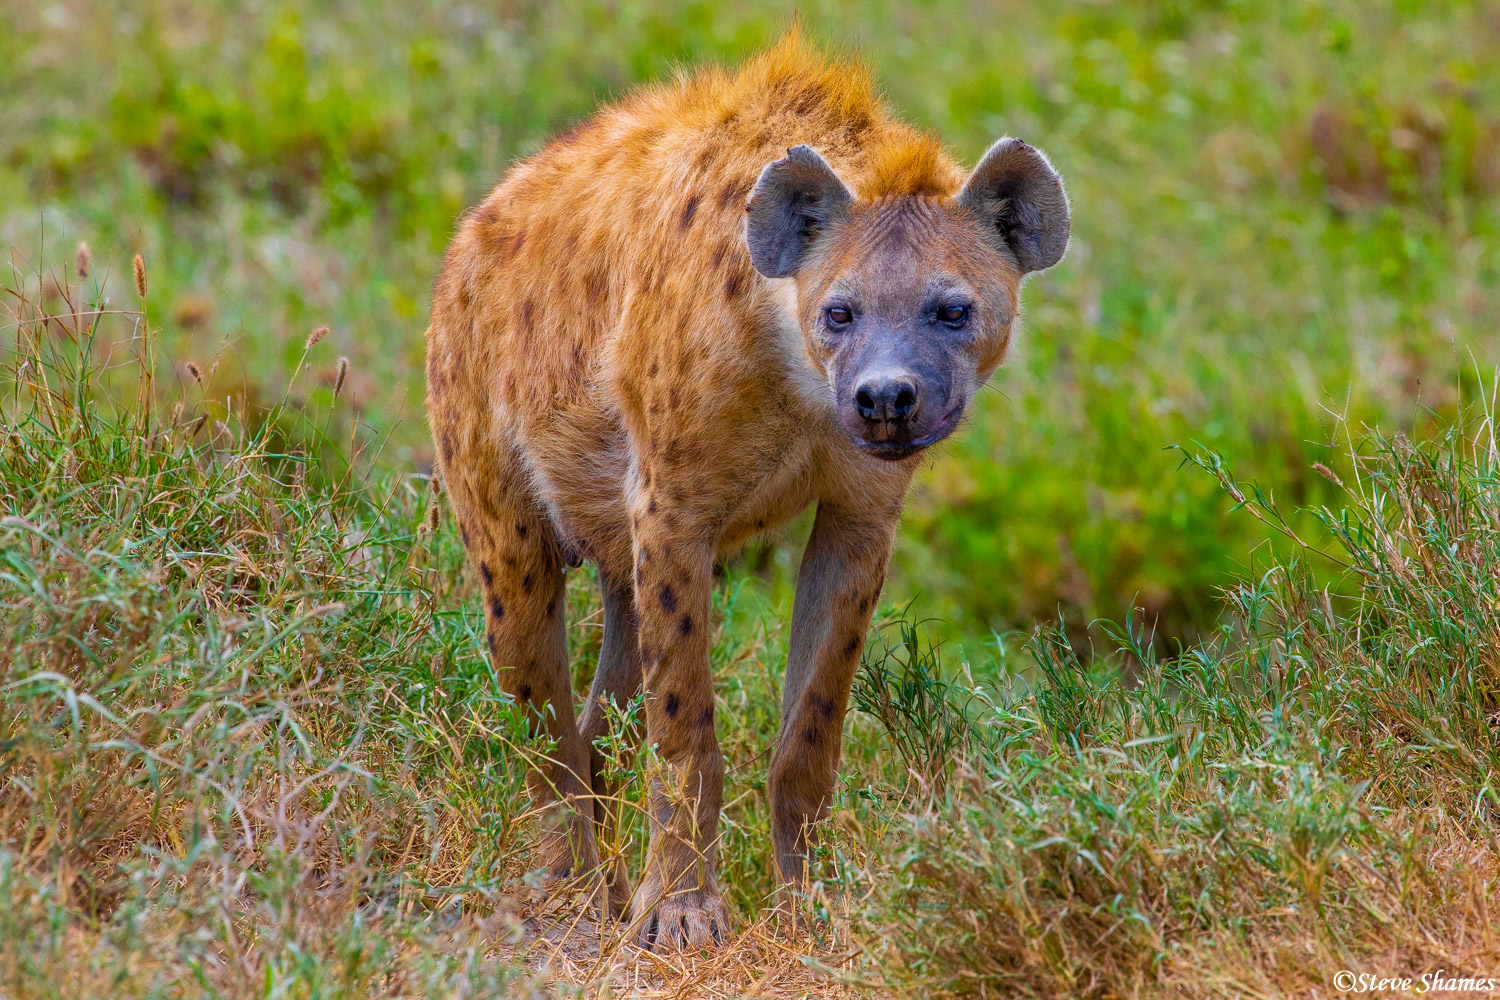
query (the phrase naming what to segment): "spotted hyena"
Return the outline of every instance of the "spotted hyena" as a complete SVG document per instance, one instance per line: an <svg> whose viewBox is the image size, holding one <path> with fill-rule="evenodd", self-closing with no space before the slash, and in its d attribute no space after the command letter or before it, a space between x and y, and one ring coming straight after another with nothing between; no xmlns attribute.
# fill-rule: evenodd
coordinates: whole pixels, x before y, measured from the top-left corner
<svg viewBox="0 0 1500 1000"><path fill-rule="evenodd" d="M1058 262L1067 244L1070 214L1059 177L1041 152L1014 138L999 139L967 176L936 140L893 119L857 67L824 58L793 35L733 73L715 70L633 92L515 166L458 229L438 279L427 343L428 411L451 504L482 587L488 648L502 685L556 741L551 763L531 776L532 792L551 814L542 848L553 879L576 881L611 911L627 903L643 944L666 948L715 943L727 926L713 871L724 775L708 661L713 561L815 503L816 519L797 578L780 732L769 775L775 860L786 883L803 879L808 826L828 808L849 692L910 480L925 448L949 435L1009 347L1022 278ZM595 827L606 704L629 702L644 684L647 738L663 762L652 778L648 859L632 899L623 869L600 871ZM565 652L564 572L587 558L602 581L605 634L591 693L576 719Z"/></svg>

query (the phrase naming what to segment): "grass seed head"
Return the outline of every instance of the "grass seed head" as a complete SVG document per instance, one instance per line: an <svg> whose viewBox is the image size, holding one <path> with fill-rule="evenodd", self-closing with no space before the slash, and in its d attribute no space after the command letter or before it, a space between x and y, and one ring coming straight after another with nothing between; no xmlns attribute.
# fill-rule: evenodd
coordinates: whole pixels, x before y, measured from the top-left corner
<svg viewBox="0 0 1500 1000"><path fill-rule="evenodd" d="M133 263L134 282L139 297L144 300L147 293L146 270L142 255L138 253L134 256Z"/></svg>
<svg viewBox="0 0 1500 1000"><path fill-rule="evenodd" d="M92 264L91 251L86 241L78 244L75 257L75 268L78 279L87 279L92 271Z"/></svg>
<svg viewBox="0 0 1500 1000"><path fill-rule="evenodd" d="M325 325L315 328L309 335L306 341L305 349L309 350L323 340L329 332L329 327Z"/></svg>
<svg viewBox="0 0 1500 1000"><path fill-rule="evenodd" d="M202 371L198 365L191 361L187 361L184 366L187 372L200 387L204 382L204 377Z"/></svg>
<svg viewBox="0 0 1500 1000"><path fill-rule="evenodd" d="M1311 467L1329 481L1343 489L1344 485L1339 477L1327 466L1319 462L1314 462Z"/></svg>
<svg viewBox="0 0 1500 1000"><path fill-rule="evenodd" d="M435 474L429 481L430 485L428 503L425 521L426 529L434 535L438 530L440 519L440 491L437 478Z"/></svg>
<svg viewBox="0 0 1500 1000"><path fill-rule="evenodd" d="M344 387L348 371L349 364L347 356L341 356L338 360L337 371L333 394L335 399L339 398Z"/></svg>

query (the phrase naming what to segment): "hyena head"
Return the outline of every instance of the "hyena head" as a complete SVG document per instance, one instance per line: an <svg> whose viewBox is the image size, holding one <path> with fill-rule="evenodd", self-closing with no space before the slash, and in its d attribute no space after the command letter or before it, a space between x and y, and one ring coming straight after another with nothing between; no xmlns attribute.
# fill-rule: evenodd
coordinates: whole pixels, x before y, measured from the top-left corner
<svg viewBox="0 0 1500 1000"><path fill-rule="evenodd" d="M991 147L956 196L897 195L868 199L857 198L815 150L799 145L763 169L748 204L746 240L753 265L763 276L796 280L798 317L810 362L832 390L840 424L863 451L886 460L905 459L951 433L974 394L1002 360L1011 338L1021 278L1055 264L1064 254L1069 232L1069 210L1060 179L1044 155L1019 140L1005 137Z"/></svg>

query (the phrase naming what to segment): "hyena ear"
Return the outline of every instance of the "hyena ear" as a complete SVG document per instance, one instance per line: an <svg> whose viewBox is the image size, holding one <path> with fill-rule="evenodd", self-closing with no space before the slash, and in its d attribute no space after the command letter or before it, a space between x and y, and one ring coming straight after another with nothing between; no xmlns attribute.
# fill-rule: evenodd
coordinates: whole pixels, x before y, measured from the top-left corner
<svg viewBox="0 0 1500 1000"><path fill-rule="evenodd" d="M844 218L854 196L822 157L805 144L789 148L787 157L768 164L762 171L747 204L746 241L752 263L758 272L769 278L787 277L797 271L813 239L822 231Z"/></svg>
<svg viewBox="0 0 1500 1000"><path fill-rule="evenodd" d="M1061 180L1043 153L1018 139L1007 137L993 143L965 183L958 200L970 212L992 224L1025 273L1042 270L1058 263L1066 250L1070 228L1069 206Z"/></svg>

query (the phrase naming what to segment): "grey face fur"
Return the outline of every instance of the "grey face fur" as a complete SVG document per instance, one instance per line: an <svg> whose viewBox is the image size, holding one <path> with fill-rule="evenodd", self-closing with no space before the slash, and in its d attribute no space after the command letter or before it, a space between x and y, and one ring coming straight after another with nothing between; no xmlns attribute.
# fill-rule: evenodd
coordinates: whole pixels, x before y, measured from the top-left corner
<svg viewBox="0 0 1500 1000"><path fill-rule="evenodd" d="M978 287L955 271L944 269L929 251L942 236L939 231L954 224L951 212L931 203L917 201L880 206L864 223L858 266L844 271L824 290L813 336L827 352L826 367L836 400L838 420L859 448L877 457L890 460L903 459L947 436L955 428L977 385L981 342L987 330L1008 327L1012 307L1002 290Z"/></svg>

